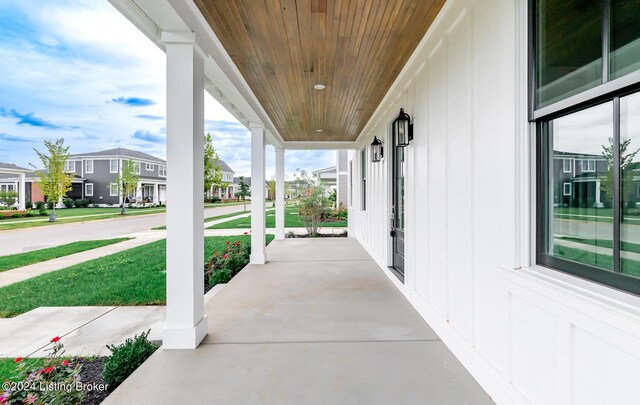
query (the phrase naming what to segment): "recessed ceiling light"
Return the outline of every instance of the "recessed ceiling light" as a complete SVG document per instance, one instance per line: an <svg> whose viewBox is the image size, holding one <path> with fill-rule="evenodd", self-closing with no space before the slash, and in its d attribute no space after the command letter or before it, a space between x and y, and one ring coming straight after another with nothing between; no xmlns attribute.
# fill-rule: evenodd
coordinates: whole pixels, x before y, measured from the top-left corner
<svg viewBox="0 0 640 405"><path fill-rule="evenodd" d="M319 132L323 132L323 129L317 129L314 131Z"/></svg>
<svg viewBox="0 0 640 405"><path fill-rule="evenodd" d="M325 89L326 86L324 84L318 83L319 84L315 84L314 87L317 90L321 90Z"/></svg>

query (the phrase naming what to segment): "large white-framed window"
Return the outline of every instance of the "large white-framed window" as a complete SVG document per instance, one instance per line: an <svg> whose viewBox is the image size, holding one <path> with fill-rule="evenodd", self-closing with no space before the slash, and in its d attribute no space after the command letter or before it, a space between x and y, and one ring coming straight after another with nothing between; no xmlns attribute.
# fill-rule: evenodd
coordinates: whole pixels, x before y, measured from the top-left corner
<svg viewBox="0 0 640 405"><path fill-rule="evenodd" d="M640 54L637 50L640 43L640 15L634 2L605 0L587 2L559 0L529 0L531 6L530 69L530 118L535 124L537 144L536 159L536 264L557 270L640 296L640 261L630 255L640 244L640 236L635 230L637 220L635 208L640 200L637 190L637 169L640 165L640 111ZM555 159L575 156L579 171L571 181L555 167ZM569 247L562 241L567 239L578 242ZM602 248L596 252L587 240ZM568 173L563 163L563 172Z"/></svg>
<svg viewBox="0 0 640 405"><path fill-rule="evenodd" d="M93 183L86 183L85 186L85 196L93 196L94 191L94 187Z"/></svg>
<svg viewBox="0 0 640 405"><path fill-rule="evenodd" d="M159 165L159 177L166 177L166 165Z"/></svg>
<svg viewBox="0 0 640 405"><path fill-rule="evenodd" d="M110 173L118 173L118 160L116 159L110 159L109 164L110 169Z"/></svg>
<svg viewBox="0 0 640 405"><path fill-rule="evenodd" d="M76 168L75 165L75 161L71 161L67 160L64 165L64 171L67 172L75 172Z"/></svg>
<svg viewBox="0 0 640 405"><path fill-rule="evenodd" d="M596 161L592 159L581 160L581 171L584 172L595 172L596 165Z"/></svg>
<svg viewBox="0 0 640 405"><path fill-rule="evenodd" d="M110 196L119 196L119 191L118 184L116 183L110 183L109 186Z"/></svg>
<svg viewBox="0 0 640 405"><path fill-rule="evenodd" d="M138 174L142 173L141 172L140 162L133 161L133 167L134 171Z"/></svg>
<svg viewBox="0 0 640 405"><path fill-rule="evenodd" d="M92 160L86 160L85 163L85 173L94 173L94 161Z"/></svg>
<svg viewBox="0 0 640 405"><path fill-rule="evenodd" d="M152 163L146 163L146 170L149 171L153 171L154 169L154 164Z"/></svg>
<svg viewBox="0 0 640 405"><path fill-rule="evenodd" d="M572 171L572 159L563 159L563 172L566 173L571 173Z"/></svg>

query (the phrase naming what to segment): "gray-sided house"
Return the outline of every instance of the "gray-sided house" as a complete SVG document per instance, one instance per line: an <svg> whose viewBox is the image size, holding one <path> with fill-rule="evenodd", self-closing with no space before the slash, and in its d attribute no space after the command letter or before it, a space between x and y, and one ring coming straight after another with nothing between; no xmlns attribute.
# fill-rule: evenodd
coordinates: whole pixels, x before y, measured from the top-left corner
<svg viewBox="0 0 640 405"><path fill-rule="evenodd" d="M609 200L604 194L601 183L609 172L607 160L601 155L556 151L554 153L554 206L561 207L603 208L605 202Z"/></svg>
<svg viewBox="0 0 640 405"><path fill-rule="evenodd" d="M236 193L238 189L238 184L234 180L234 172L227 163L222 160L218 160L215 165L219 165L222 173L222 181L227 183L227 187L221 187L211 186L209 193L210 196L214 196L223 199L231 199L235 198Z"/></svg>
<svg viewBox="0 0 640 405"><path fill-rule="evenodd" d="M135 204L166 204L166 180L167 172L166 161L143 152L122 148L116 148L96 152L71 155L65 168L68 172L73 172L82 179L81 196L74 188L74 194L71 198L85 198L95 205L114 206L122 204L122 198L119 194L117 185L114 180L121 170L125 161L132 160L140 177L136 191L129 196L128 202Z"/></svg>

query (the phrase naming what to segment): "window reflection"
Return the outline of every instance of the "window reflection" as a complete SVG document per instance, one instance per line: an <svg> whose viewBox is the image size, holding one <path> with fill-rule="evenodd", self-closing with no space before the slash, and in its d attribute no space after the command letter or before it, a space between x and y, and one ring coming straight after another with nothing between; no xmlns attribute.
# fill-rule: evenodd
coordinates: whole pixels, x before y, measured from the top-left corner
<svg viewBox="0 0 640 405"><path fill-rule="evenodd" d="M536 65L537 101L538 108L596 86L602 83L602 46L603 6L601 1L586 0L538 0L536 7Z"/></svg>
<svg viewBox="0 0 640 405"><path fill-rule="evenodd" d="M620 133L621 177L620 181L621 191L621 209L620 213L621 219L620 235L621 239L621 251L620 272L640 276L640 168L640 93L620 98Z"/></svg>
<svg viewBox="0 0 640 405"><path fill-rule="evenodd" d="M636 0L611 0L610 5L611 9L610 68L610 78L614 79L632 72L640 68L640 3Z"/></svg>
<svg viewBox="0 0 640 405"><path fill-rule="evenodd" d="M613 111L613 103L609 102L550 121L548 125L549 147L551 149L548 173L549 178L548 205L547 253L552 256L609 270L613 270L613 183L612 179Z"/></svg>

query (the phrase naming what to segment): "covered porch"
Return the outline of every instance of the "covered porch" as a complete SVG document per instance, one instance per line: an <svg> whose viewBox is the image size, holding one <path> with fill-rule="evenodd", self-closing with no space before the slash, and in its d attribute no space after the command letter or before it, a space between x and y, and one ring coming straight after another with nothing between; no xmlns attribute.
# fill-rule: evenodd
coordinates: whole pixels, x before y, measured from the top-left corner
<svg viewBox="0 0 640 405"><path fill-rule="evenodd" d="M291 239L273 242L265 249L270 261L264 265L249 265L208 302L204 310L208 320L208 334L196 350L159 350L107 399L106 404L137 403L367 403L489 404L493 402L395 286L390 275L380 268L354 238L328 238L324 239Z"/></svg>

